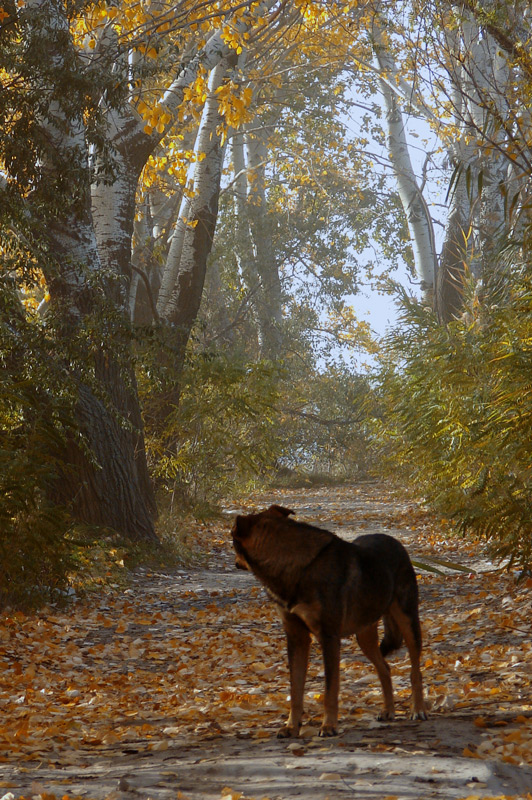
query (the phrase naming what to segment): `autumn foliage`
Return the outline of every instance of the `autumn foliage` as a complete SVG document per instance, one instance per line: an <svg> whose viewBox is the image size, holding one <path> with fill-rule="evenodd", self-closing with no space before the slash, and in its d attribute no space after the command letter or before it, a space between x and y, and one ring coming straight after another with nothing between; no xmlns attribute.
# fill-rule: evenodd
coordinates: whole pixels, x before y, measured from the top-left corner
<svg viewBox="0 0 532 800"><path fill-rule="evenodd" d="M463 317L442 327L431 310L403 295L401 327L389 337L382 375L382 396L387 409L386 423L380 428L394 461L399 461L437 509L461 530L485 537L495 555L528 570L532 556L531 486L530 481L531 460L529 448L531 409L529 311L531 295L529 274L517 268L511 288L502 286L486 287L485 303L479 303L476 295L471 296Z"/></svg>
<svg viewBox="0 0 532 800"><path fill-rule="evenodd" d="M459 528L486 536L497 555L528 567L531 553L529 420L528 141L521 109L530 99L530 65L517 10L502 5L491 15L468 3L463 16L444 6L319 2L182 3L6 2L0 9L0 218L2 231L0 420L2 427L0 476L2 581L0 603L24 603L61 594L70 579L76 547L109 528L127 540L157 540L154 483L161 508L214 505L223 497L283 475L297 478L350 479L378 472L384 454L396 475L398 465ZM422 301L406 301L402 327L384 348L381 373L365 374L359 351L375 359L379 346L351 306L351 298L365 282L380 286L400 263L421 279ZM435 171L449 186L442 257L435 253L434 219L423 194ZM418 150L426 157L419 180L398 130L407 114L423 121L438 140L431 153L424 132ZM435 264L455 277L454 303L442 308L445 286L435 284ZM413 222L423 219L427 242L424 263Z"/></svg>
<svg viewBox="0 0 532 800"><path fill-rule="evenodd" d="M288 676L284 653L284 634L274 606L247 575L234 570L227 522L205 524L195 530L209 561L209 571L184 570L172 575L142 569L126 590L114 586L65 612L50 607L33 616L12 612L0 624L0 700L2 704L0 786L15 795L48 794L75 796L81 779L89 793L99 765L136 757L159 764L155 779L184 799L199 786L209 761L189 778L174 766L191 747L194 758L212 742L220 753L231 742L247 753L275 743L278 757L292 753L274 739L280 722L286 716ZM401 653L391 660L398 701L398 721L378 727L374 720L381 702L378 680L352 640L342 644L341 735L328 754L348 758L350 746L361 752L398 756L422 750L431 766L439 764L436 756L502 761L518 769L532 764L529 680L532 650L529 634L530 588L478 559L478 544L467 546L454 539L415 502L389 492L377 485L358 488L281 492L248 499L242 508L264 507L271 499L310 509L308 519L351 536L378 526L399 536L415 560L440 568L440 573L419 569L424 645L422 666L430 710L429 721L416 726L401 720L408 712L410 695L408 659ZM319 649L313 646L302 738L292 747L317 756L324 743L317 738L322 707ZM238 781L219 785L217 792L228 786L247 797L256 795L251 787ZM441 559L460 561L470 572L442 568ZM102 776L103 788L116 784L118 772ZM371 782L371 773L355 777ZM137 778L127 773L134 788Z"/></svg>

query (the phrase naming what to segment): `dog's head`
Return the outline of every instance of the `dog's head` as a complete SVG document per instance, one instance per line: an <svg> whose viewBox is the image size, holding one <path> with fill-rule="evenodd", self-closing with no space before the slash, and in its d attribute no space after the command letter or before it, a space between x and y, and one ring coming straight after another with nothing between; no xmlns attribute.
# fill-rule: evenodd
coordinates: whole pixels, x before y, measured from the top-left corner
<svg viewBox="0 0 532 800"><path fill-rule="evenodd" d="M231 531L233 542L233 546L236 552L235 565L238 569L251 570L248 553L250 540L254 528L259 522L271 519L283 519L291 515L295 514L295 512L282 506L274 504L267 509L257 514L243 515L237 515Z"/></svg>

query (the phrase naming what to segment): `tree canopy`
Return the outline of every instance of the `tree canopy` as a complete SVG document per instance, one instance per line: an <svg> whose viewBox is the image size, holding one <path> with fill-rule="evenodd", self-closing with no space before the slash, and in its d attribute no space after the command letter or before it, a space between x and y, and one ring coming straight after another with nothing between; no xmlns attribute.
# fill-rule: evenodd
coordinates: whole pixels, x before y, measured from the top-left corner
<svg viewBox="0 0 532 800"><path fill-rule="evenodd" d="M131 541L157 543L157 505L193 498L210 501L240 484L285 470L313 470L351 478L392 460L424 486L441 486L433 495L464 526L472 525L494 539L501 553L528 562L530 547L528 448L522 444L527 412L531 59L526 4L470 2L294 2L64 2L60 0L6 0L0 9L0 214L2 266L0 274L0 378L2 560L9 564L0 600L14 596L16 584L59 587L67 580L75 542L106 529ZM368 279L382 290L402 264L418 289L402 297L403 321L384 347L354 313L351 299ZM418 120L437 142L430 150L410 133ZM369 350L377 367L365 374L351 354ZM449 189L441 208L431 206L434 181ZM46 564L38 567L33 554L43 547Z"/></svg>

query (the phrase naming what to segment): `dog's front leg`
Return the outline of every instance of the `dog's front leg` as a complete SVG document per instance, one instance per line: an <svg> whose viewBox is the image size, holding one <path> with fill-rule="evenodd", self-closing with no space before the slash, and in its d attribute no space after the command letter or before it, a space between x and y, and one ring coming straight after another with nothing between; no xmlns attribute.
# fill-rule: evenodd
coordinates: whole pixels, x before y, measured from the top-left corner
<svg viewBox="0 0 532 800"><path fill-rule="evenodd" d="M287 639L287 647L290 676L291 698L291 706L288 721L278 732L278 738L285 738L293 736L298 736L303 712L303 698L308 662L311 637L308 628L296 615L285 612L282 617Z"/></svg>
<svg viewBox="0 0 532 800"><path fill-rule="evenodd" d="M334 635L321 635L320 640L323 652L325 679L325 688L324 717L319 735L323 737L335 736L338 732L338 706L339 684L340 654L340 636Z"/></svg>

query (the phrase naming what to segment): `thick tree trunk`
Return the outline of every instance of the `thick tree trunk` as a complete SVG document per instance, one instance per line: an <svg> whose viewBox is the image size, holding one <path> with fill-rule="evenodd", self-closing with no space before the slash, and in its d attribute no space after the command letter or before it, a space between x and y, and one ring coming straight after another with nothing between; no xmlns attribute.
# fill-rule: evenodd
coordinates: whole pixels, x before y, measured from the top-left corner
<svg viewBox="0 0 532 800"><path fill-rule="evenodd" d="M449 160L455 171L454 185L450 189L451 193L444 240L439 260L436 278L435 309L441 323L446 324L461 314L463 310L464 282L467 270L472 268L471 224L473 210L467 184L467 170L476 167L476 148L463 133L448 145ZM466 79L463 70L459 32L452 28L446 32L449 52L451 56L449 66L451 82L451 92L450 96L457 130L463 130L467 101L464 92L464 83Z"/></svg>
<svg viewBox="0 0 532 800"><path fill-rule="evenodd" d="M52 489L53 499L69 508L75 519L87 524L110 528L132 540L145 541L157 541L153 523L154 501L150 482L146 484L147 473L135 468L139 462L134 451L139 437L132 432L125 433L123 422L109 411L109 403L103 403L86 384L79 383L78 422L87 442L86 448L71 439L67 442L64 458L65 465ZM129 398L124 398L125 405Z"/></svg>
<svg viewBox="0 0 532 800"><path fill-rule="evenodd" d="M508 87L509 75L507 61L490 35L483 32L472 16L460 6L454 10L461 24L457 27L452 26L446 31L447 47L450 57L447 67L452 86L451 103L455 119L455 128L461 133L449 147L450 159L455 168L445 239L440 258L437 277L436 306L440 320L446 323L462 312L464 282L467 271L474 280L486 282L499 267L498 251L506 223L502 187L508 184L507 163L498 145L503 145L506 135L505 122L508 118ZM479 140L492 144L486 153L486 145L478 146Z"/></svg>
<svg viewBox="0 0 532 800"><path fill-rule="evenodd" d="M96 232L91 209L89 157L81 102L72 115L67 116L63 104L54 99L58 87L52 85L46 88L51 99L40 121L44 139L50 148L42 153L43 187L37 186L29 200L38 212L47 206L38 204L39 192L56 185L62 217L55 209L44 221L51 258L43 265L51 298L51 306L59 336L76 343L76 355L63 368L71 374L78 387L77 415L82 439L67 437L60 478L51 485L51 496L65 505L79 522L107 526L130 538L156 540L152 517L155 510L155 502L147 470L139 406L129 355L127 332L127 270L123 253L126 248L123 229L119 238L113 228L112 244L101 246L105 236L104 217L99 217L102 225ZM34 36L43 42L43 49L56 69L65 69L64 80L79 58L69 36L69 28L63 3L33 0L29 11L35 14ZM133 219L132 196L127 183L118 187L123 189L125 217ZM66 196L63 184L66 175L71 175L70 194ZM102 269L102 251L107 255ZM119 225L115 219L108 224Z"/></svg>
<svg viewBox="0 0 532 800"><path fill-rule="evenodd" d="M103 306L99 295L86 281L84 272L78 273L66 266L62 273L48 276L52 310L59 321L59 333L67 339L77 340L80 347L87 336L87 322L92 325L91 318L106 315L114 305L115 311L107 322L107 331L89 333L89 348L86 355L87 372L77 369L75 365L64 365L74 376L79 388L77 415L83 441L68 439L64 455L66 467L52 491L54 498L68 508L77 520L92 525L105 525L132 539L156 539L153 523L156 507L146 461L142 424L134 374L130 361L126 319L123 307L106 300ZM89 273L102 272L88 211L86 225L78 218L69 220L69 225L49 228L50 246L59 265L72 265L72 254L79 250L82 242L83 260L76 263L89 267ZM92 373L94 384L88 378Z"/></svg>
<svg viewBox="0 0 532 800"><path fill-rule="evenodd" d="M463 309L463 299L464 281L468 260L468 248L467 243L468 219L462 215L462 203L457 202L448 217L445 240L442 249L436 275L435 308L441 323L445 324L460 314Z"/></svg>

